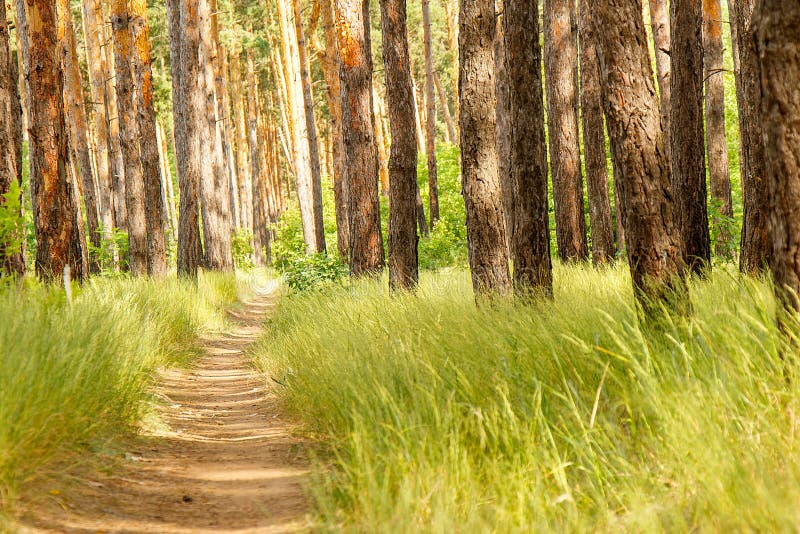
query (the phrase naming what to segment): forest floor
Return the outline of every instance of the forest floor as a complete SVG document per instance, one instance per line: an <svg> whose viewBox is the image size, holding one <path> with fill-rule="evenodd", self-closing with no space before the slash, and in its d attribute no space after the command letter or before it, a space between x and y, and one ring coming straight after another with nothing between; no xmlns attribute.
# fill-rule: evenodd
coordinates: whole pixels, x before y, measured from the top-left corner
<svg viewBox="0 0 800 534"><path fill-rule="evenodd" d="M309 507L304 488L308 472L305 443L295 434L296 426L280 412L276 395L252 368L245 352L261 332L261 323L276 301L275 291L264 290L239 309L230 312L236 327L226 335L202 341L204 354L191 369L171 369L162 372L156 392L159 402L157 424L132 443L122 460L110 460L110 464L82 475L65 477L56 487L48 486L39 493L46 495L24 513L21 532L136 532L181 533L224 532L289 532L307 529Z"/></svg>

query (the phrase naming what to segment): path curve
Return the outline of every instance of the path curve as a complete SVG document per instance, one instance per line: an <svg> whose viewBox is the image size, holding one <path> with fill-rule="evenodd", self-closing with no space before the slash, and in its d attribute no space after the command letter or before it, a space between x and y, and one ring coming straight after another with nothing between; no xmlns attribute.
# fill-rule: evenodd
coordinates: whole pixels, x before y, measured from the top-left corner
<svg viewBox="0 0 800 534"><path fill-rule="evenodd" d="M308 529L308 502L303 488L308 472L302 441L293 435L293 425L281 416L274 393L265 387L265 382L250 366L244 351L261 334L261 325L276 301L276 287L262 289L241 309L230 312L237 327L224 336L202 340L206 354L189 370L177 369L163 372L157 391L165 402L160 410L164 428L137 441L134 449L125 455L127 460L107 475L95 475L58 494L58 504L36 512L33 527L23 529L29 532L156 532L160 533L293 532Z"/></svg>

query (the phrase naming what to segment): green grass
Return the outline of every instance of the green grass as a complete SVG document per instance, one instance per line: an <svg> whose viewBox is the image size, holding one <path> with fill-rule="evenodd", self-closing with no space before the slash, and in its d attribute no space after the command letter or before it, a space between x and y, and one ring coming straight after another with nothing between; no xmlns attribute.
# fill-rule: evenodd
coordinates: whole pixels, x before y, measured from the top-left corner
<svg viewBox="0 0 800 534"><path fill-rule="evenodd" d="M231 275L203 274L198 284L173 278L163 281L96 278L81 287L75 286L73 304L68 303L63 289L42 286L28 278L19 285L0 290L0 395L0 513L11 506L18 491L33 479L49 475L49 467L86 453L101 450L115 440L128 436L145 413L149 398L148 388L158 367L187 363L195 353L197 336L202 332L221 329L225 323L223 307L237 300L237 280Z"/></svg>
<svg viewBox="0 0 800 534"><path fill-rule="evenodd" d="M313 487L322 529L398 532L549 531L794 531L800 520L800 459L797 436L800 390L784 376L785 362L778 356L781 337L773 324L774 302L769 284L740 278L734 268L718 268L707 282L692 282L694 317L678 324L666 317L662 331L645 335L639 327L628 275L623 265L600 273L584 267L556 267L555 300L526 306L503 302L476 307L466 271L424 275L418 295L389 296L384 280L354 282L348 286L287 296L252 354L270 378L284 384L286 404L318 441L319 463Z"/></svg>

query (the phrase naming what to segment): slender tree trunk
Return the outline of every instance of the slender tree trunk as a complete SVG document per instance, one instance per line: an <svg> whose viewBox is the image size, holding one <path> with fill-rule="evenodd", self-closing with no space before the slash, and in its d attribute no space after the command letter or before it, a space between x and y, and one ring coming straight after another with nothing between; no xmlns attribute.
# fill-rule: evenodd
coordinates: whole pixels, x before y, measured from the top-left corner
<svg viewBox="0 0 800 534"><path fill-rule="evenodd" d="M503 20L505 45L505 57L508 76L511 146L510 166L512 177L514 208L513 225L511 229L511 248L514 267L514 287L518 296L552 295L552 265L551 261L548 204L548 176L544 116L542 68L542 54L539 38L538 0L505 0Z"/></svg>
<svg viewBox="0 0 800 534"><path fill-rule="evenodd" d="M19 156L17 152L17 133L19 126L20 115L17 111L20 99L16 96L17 90L18 77L10 47L9 28L7 21L5 3L0 1L0 195L8 195L12 182L20 180L18 172ZM10 240L0 243L0 264L3 274L24 274L24 263L20 262L19 257L24 236L18 227L17 232L9 232ZM5 199L0 197L0 202L5 203Z"/></svg>
<svg viewBox="0 0 800 534"><path fill-rule="evenodd" d="M717 204L718 214L728 219L733 217L732 198L727 147L725 121L724 76L721 7L720 0L703 0L703 10L704 70L706 94L705 98L707 151L711 196ZM733 239L724 222L718 220L713 222L716 228L716 253L723 258L732 259L734 255Z"/></svg>
<svg viewBox="0 0 800 534"><path fill-rule="evenodd" d="M102 27L102 15L98 0L83 0L83 23L84 39L86 47L88 71L91 90L96 174L99 196L100 216L103 229L103 238L110 241L112 229L115 225L113 205L112 180L111 171L112 165L109 141L108 114L107 110L106 57L104 49L104 33Z"/></svg>
<svg viewBox="0 0 800 534"><path fill-rule="evenodd" d="M377 170L377 156L375 146L371 97L372 63L369 29L369 0L335 0L335 13L341 62L340 71L344 131L345 159L348 170L350 241L350 273L356 277L382 271L384 263L384 254L382 241Z"/></svg>
<svg viewBox="0 0 800 534"><path fill-rule="evenodd" d="M584 146L584 151L591 231L592 257L595 265L601 265L612 261L614 257L614 240L612 214L608 188L608 172L606 156L605 132L599 76L591 16L588 0L580 0L580 42L581 100Z"/></svg>
<svg viewBox="0 0 800 534"><path fill-rule="evenodd" d="M319 55L326 81L328 105L330 112L330 126L332 134L333 154L333 180L337 233L337 247L340 258L349 258L349 229L347 199L347 170L345 164L345 159L343 139L342 108L340 96L339 62L340 62L336 32L336 27L333 16L332 0L315 0L316 4L320 9L325 38L324 52L319 44L316 48L318 52L323 52Z"/></svg>
<svg viewBox="0 0 800 534"><path fill-rule="evenodd" d="M454 111L455 123L460 126L459 76L459 37L459 5L458 0L442 0L445 10L447 22L448 42L451 54L452 62L452 85L454 105Z"/></svg>
<svg viewBox="0 0 800 534"><path fill-rule="evenodd" d="M710 237L708 224L704 134L703 129L703 59L702 36L702 4L696 0L672 0L670 6L671 42L671 144L673 192L676 204L676 222L683 242L684 260L692 272L699 274L710 266Z"/></svg>
<svg viewBox="0 0 800 534"><path fill-rule="evenodd" d="M423 127L423 113L422 108L419 103L420 99L418 95L416 82L414 81L414 86L415 122L418 152L424 155L427 154L427 148L425 144L425 135ZM413 80L413 69L412 72L412 82Z"/></svg>
<svg viewBox="0 0 800 534"><path fill-rule="evenodd" d="M24 66L31 94L37 97L30 100L31 183L34 224L37 238L36 271L38 276L48 281L57 281L67 265L71 270L73 279L84 280L87 270L82 249L74 187L67 173L68 159L63 102L63 81L59 59L56 4L53 0L24 0L23 10L27 12L27 40L29 51L29 62Z"/></svg>
<svg viewBox="0 0 800 534"><path fill-rule="evenodd" d="M254 56L252 50L248 50L247 60L248 100L248 142L250 153L250 176L252 181L250 187L252 198L252 211L251 216L253 223L253 242L255 251L254 256L256 265L263 265L261 234L260 226L261 222L260 215L262 211L259 186L262 172L259 141L258 134L259 130L257 101L258 87L254 64Z"/></svg>
<svg viewBox="0 0 800 534"><path fill-rule="evenodd" d="M671 87L670 27L667 0L649 0L652 31L655 50L656 68L660 97L662 126L667 134L664 141L667 158L671 162L670 138L671 126L670 115Z"/></svg>
<svg viewBox="0 0 800 534"><path fill-rule="evenodd" d="M107 55L106 70L104 77L107 86L109 130L112 155L112 180L114 215L116 226L123 230L127 230L128 223L127 219L126 196L125 187L126 183L125 170L125 160L123 154L118 99L116 70L113 40L113 28L107 22L110 16L108 12L111 2L101 3L101 14L100 27L104 33L103 42L104 49Z"/></svg>
<svg viewBox="0 0 800 534"><path fill-rule="evenodd" d="M373 108L375 139L378 157L379 173L379 179L381 196L387 197L389 194L389 156L387 153L387 143L384 136L383 121L381 110L381 96L378 92L378 88L374 79L373 82Z"/></svg>
<svg viewBox="0 0 800 534"><path fill-rule="evenodd" d="M203 119L204 106L198 94L199 64L188 59L198 57L198 40L197 27L190 22L196 18L196 5L186 0L167 0L167 7L172 73L175 151L180 197L177 262L178 274L183 277L196 278L203 254L199 225L199 187L202 145L196 124Z"/></svg>
<svg viewBox="0 0 800 534"><path fill-rule="evenodd" d="M578 117L577 69L578 65L577 30L575 15L575 0L546 0L544 21L545 39L545 64L549 133L558 253L562 261L582 261L588 259L588 249L584 211Z"/></svg>
<svg viewBox="0 0 800 534"><path fill-rule="evenodd" d="M414 101L407 30L406 0L381 0L381 11L384 63L395 67L385 69L387 100L392 142L389 166L391 189L388 242L389 252L389 280L391 289L411 289L417 285L419 278L416 196L418 191L417 178L417 151L414 120Z"/></svg>
<svg viewBox="0 0 800 534"><path fill-rule="evenodd" d="M69 136L77 162L80 168L79 174L83 188L83 195L86 208L86 220L88 227L90 240L95 247L99 247L101 243L99 209L97 195L87 137L87 124L80 71L75 40L74 29L68 0L57 0L58 17L63 17L61 23L64 27L64 38L60 44L60 53L62 70L64 78L64 97L68 120L69 130ZM88 270L92 273L99 271L99 264L95 261L91 261Z"/></svg>
<svg viewBox="0 0 800 534"><path fill-rule="evenodd" d="M126 0L114 0L111 19L114 36L113 42L115 55L117 99L122 151L125 164L125 185L130 271L135 276L148 275L148 254L145 206L145 182L140 154L139 135L136 112L136 98L132 68L133 48L133 35L130 27L131 15L128 9L130 3Z"/></svg>
<svg viewBox="0 0 800 534"><path fill-rule="evenodd" d="M440 79L437 73L434 72L434 79L440 103L440 107L442 108L447 130L447 140L448 144L455 144L457 141L457 137L455 127L446 96L442 87Z"/></svg>
<svg viewBox="0 0 800 534"><path fill-rule="evenodd" d="M732 25L735 29L740 60L740 69L736 80L741 147L741 178L742 182L743 216L741 243L740 268L743 273L755 275L764 273L770 262L772 244L768 224L770 197L767 179L763 129L760 110L761 102L761 85L759 60L755 45L755 29L753 17L756 0L736 0L733 6L732 17Z"/></svg>
<svg viewBox="0 0 800 534"><path fill-rule="evenodd" d="M800 151L800 2L796 0L760 0L756 13L755 23L762 84L761 113L765 137L771 142L765 143L767 177L772 204L770 218L773 253L770 264L777 294L784 304L794 312L800 310L800 205L800 163L797 158Z"/></svg>
<svg viewBox="0 0 800 534"><path fill-rule="evenodd" d="M307 137L310 159L310 176L309 191L312 204L312 210L314 237L314 253L326 252L326 248L322 206L322 189L319 148L319 143L314 115L311 83L304 30L302 22L300 0L293 0L293 16L299 63L300 78L304 108Z"/></svg>
<svg viewBox="0 0 800 534"><path fill-rule="evenodd" d="M436 96L435 89L430 8L429 4L430 0L422 0L423 26L423 36L426 80L425 87L426 115L426 138L430 217L430 226L432 230L440 217L439 208L438 177L438 169L436 155Z"/></svg>
<svg viewBox="0 0 800 534"><path fill-rule="evenodd" d="M612 148L619 164L620 174L617 185L618 201L622 208L626 235L628 256L634 288L646 315L657 312L661 302L680 307L684 297L683 266L677 229L674 222L669 167L664 150L664 139L641 7L640 0L594 0L590 5L595 32L604 104Z"/></svg>
<svg viewBox="0 0 800 534"><path fill-rule="evenodd" d="M135 110L144 183L145 217L147 236L147 256L148 272L151 276L160 277L166 276L168 270L166 252L166 237L164 223L165 206L162 197L162 176L159 164L159 152L156 117L154 104L149 31L146 0L129 0L129 23L133 41L132 65L136 92Z"/></svg>
<svg viewBox="0 0 800 534"><path fill-rule="evenodd" d="M241 56L236 56L231 64L231 84L236 140L236 156L239 199L241 207L241 226L252 232L253 228L253 222L252 218L253 206L252 182L249 159L250 154L248 142L248 129L245 109L244 88L242 74Z"/></svg>
<svg viewBox="0 0 800 534"><path fill-rule="evenodd" d="M165 131L159 122L156 122L159 152L159 158L163 177L162 186L162 201L165 207L165 211L164 215L165 221L165 225L169 227L169 232L172 242L177 242L177 217L175 212L174 195L172 180L172 172L170 166L168 149Z"/></svg>
<svg viewBox="0 0 800 534"><path fill-rule="evenodd" d="M201 138L201 144L209 161L201 167L200 189L205 257L205 265L212 270L229 271L233 269L231 242L231 225L229 205L229 178L225 170L217 102L215 91L214 58L216 53L211 30L211 12L208 0L196 0L196 22L187 20L186 24L198 24L199 42L198 48L200 68L199 73L200 78L198 91L202 94L205 104L203 117L207 123L203 126L197 125Z"/></svg>
<svg viewBox="0 0 800 534"><path fill-rule="evenodd" d="M460 89L460 126L462 154L463 193L465 201L469 257L474 289L477 295L508 294L511 288L508 264L508 254L495 135L496 114L495 107L494 65L495 8L493 0L477 0L473 2L461 2L459 19Z"/></svg>
<svg viewBox="0 0 800 534"><path fill-rule="evenodd" d="M514 186L511 166L512 150L512 134L510 124L511 119L510 88L510 82L506 62L506 55L503 32L503 0L495 0L496 18L496 31L494 44L495 62L496 120L496 139L498 155L498 171L501 185L503 208L507 231L507 239L511 239L512 230L514 225L514 214L515 210L514 201Z"/></svg>

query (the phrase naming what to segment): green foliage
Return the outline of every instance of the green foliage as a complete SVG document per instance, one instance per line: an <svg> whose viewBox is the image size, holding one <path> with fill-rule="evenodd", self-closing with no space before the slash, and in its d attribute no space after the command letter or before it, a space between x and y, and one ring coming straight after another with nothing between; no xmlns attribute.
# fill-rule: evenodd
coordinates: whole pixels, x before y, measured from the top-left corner
<svg viewBox="0 0 800 534"><path fill-rule="evenodd" d="M232 251L234 264L237 269L248 271L254 268L253 258L254 248L252 244L252 234L249 230L242 228L238 228L234 233L232 237Z"/></svg>
<svg viewBox="0 0 800 534"><path fill-rule="evenodd" d="M738 246L737 231L739 230L739 226L733 217L726 215L722 212L722 204L718 199L709 198L709 209L710 233L712 249L723 260L731 260L736 257Z"/></svg>
<svg viewBox="0 0 800 534"><path fill-rule="evenodd" d="M112 228L111 235L107 237L105 229L101 226L97 230L100 236L100 245L96 246L89 240L87 239L88 252L90 260L95 261L100 265L100 274L104 276L123 276L129 261L129 244L127 231L117 228ZM118 258L118 263L120 268L116 268L115 258Z"/></svg>
<svg viewBox="0 0 800 534"><path fill-rule="evenodd" d="M784 378L787 366L794 372L797 351L787 350L774 324L774 301L769 284L740 277L733 266L717 268L709 280L692 282L694 316L679 323L666 316L663 331L646 333L639 328L628 271L623 265L599 272L585 267L556 267L555 299L526 306L497 300L490 306L475 307L468 273L425 274L417 294L390 295L384 280L368 280L314 294L296 294L286 297L253 353L258 365L282 385L288 408L305 422L308 432L320 440L320 460L314 484L322 530L409 532L476 532L585 531L680 532L793 531L800 520L800 452L796 434L800 387Z"/></svg>
<svg viewBox="0 0 800 534"><path fill-rule="evenodd" d="M148 391L157 367L184 363L195 354L196 340L199 333L221 329L225 323L222 307L233 302L237 295L237 281L230 275L203 274L198 283L173 278L162 281L94 278L82 287L75 286L73 304L67 303L63 289L40 285L31 278L0 292L0 398L0 511L9 507L20 486L39 476L45 476L55 461L62 465L88 451L100 450L134 430L152 400Z"/></svg>
<svg viewBox="0 0 800 534"><path fill-rule="evenodd" d="M349 268L336 258L325 254L316 254L314 255L306 255L293 258L282 270L284 280L291 290L298 291L318 290L343 282L349 273Z"/></svg>
<svg viewBox="0 0 800 534"><path fill-rule="evenodd" d="M15 179L10 182L9 190L2 197L2 202L0 202L0 243L3 249L3 256L8 257L17 254L21 251L26 235L25 220L22 214L22 189L18 181Z"/></svg>

